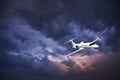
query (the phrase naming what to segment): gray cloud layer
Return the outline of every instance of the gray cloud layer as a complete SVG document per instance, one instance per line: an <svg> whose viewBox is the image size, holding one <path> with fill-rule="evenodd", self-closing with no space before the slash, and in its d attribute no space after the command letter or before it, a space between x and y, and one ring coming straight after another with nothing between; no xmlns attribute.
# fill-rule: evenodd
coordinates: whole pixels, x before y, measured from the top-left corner
<svg viewBox="0 0 120 80"><path fill-rule="evenodd" d="M50 78L53 80L59 80L63 79L68 80L77 80L81 79L92 80L98 80L98 78L104 80L113 79L114 75L115 77L117 79L119 79L119 67L119 55L114 53L119 53L119 27L118 29L119 21L119 12L117 11L117 7L113 6L116 4L111 2L110 0L109 4L105 2L97 0L98 1L76 0L74 1L70 0L69 2L61 0L56 1L56 0L51 1L45 0L44 1L40 0L13 0L9 1L8 0L4 1L1 1L0 10L1 11L0 16L0 52L1 50L0 57L0 62L1 67L0 71L3 72L5 80L9 78L12 79L14 74L16 74L16 76L20 76L25 79L24 76L31 75L31 78L26 78L35 80L40 79L46 80ZM63 56L75 50L71 48L71 44L64 45L64 41L65 42L70 39L76 37L75 42L90 41L95 40L96 36L100 37L102 41L95 42L100 45L100 49L94 49L96 50L86 49L68 58L66 58ZM93 76L96 74L94 78L89 76ZM106 73L103 76L102 73ZM109 78L111 75L113 76ZM24 75L20 74L23 73ZM20 71L20 73L17 72ZM30 72L30 74L27 73Z"/></svg>
<svg viewBox="0 0 120 80"><path fill-rule="evenodd" d="M115 33L115 29L113 28L109 28L111 29L106 28L104 31L96 32L92 30L84 28L82 28L79 24L72 22L67 23L67 25L66 26L69 33L70 34L67 34L63 37L56 41L51 37L48 37L47 34L45 35L38 30L36 30L29 25L24 19L18 18L12 18L12 20L7 24L8 28L5 30L3 32L4 37L7 39L13 48L6 51L6 48L5 51L7 54L8 55L12 55L17 57L15 58L21 58L26 62L30 65L29 66L35 69L41 70L42 67L42 71L45 72L49 73L49 71L50 71L54 72L52 74L59 72L61 73L59 74L65 74L71 71L76 72L88 70L94 70L94 67L92 66L95 62L93 61L97 61L97 58L101 58L101 56L104 57L104 54L102 53L110 53L111 49L111 47L106 45L106 39L109 35L110 34L114 35ZM64 45L64 41L67 40L68 40L73 37L75 37L80 41L84 40L87 41L92 41L96 36L96 35L100 37L102 40L102 41L98 43L101 45L101 49L91 50L85 50L79 53L76 53L76 55L72 57L68 58L66 58L63 56L73 51L70 49L71 44L69 47ZM54 23L53 27L56 27L55 31L58 29L56 28L60 29L59 24L55 24ZM21 59L14 62L16 63L21 60ZM88 56L88 54L90 54L93 56ZM111 31L110 33L107 31ZM55 25L58 25L58 28L57 26ZM83 56L81 55L82 53L83 55ZM61 43L63 44L60 44Z"/></svg>

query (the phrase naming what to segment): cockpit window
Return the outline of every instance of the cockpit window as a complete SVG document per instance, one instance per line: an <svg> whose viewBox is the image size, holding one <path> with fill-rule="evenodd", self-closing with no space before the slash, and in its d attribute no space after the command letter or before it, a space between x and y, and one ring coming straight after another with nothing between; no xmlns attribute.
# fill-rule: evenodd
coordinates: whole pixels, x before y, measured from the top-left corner
<svg viewBox="0 0 120 80"><path fill-rule="evenodd" d="M90 45L91 46L95 44L93 43L92 43L88 45Z"/></svg>

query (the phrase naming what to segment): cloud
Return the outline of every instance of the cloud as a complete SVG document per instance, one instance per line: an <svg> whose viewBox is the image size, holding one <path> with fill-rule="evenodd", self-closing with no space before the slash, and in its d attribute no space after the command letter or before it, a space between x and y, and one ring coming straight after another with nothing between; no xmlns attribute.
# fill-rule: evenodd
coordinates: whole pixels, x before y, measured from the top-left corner
<svg viewBox="0 0 120 80"><path fill-rule="evenodd" d="M115 52L119 53L119 29L117 26L119 25L119 21L118 9L114 7L118 5L111 1L110 3L98 1L77 0L73 1L69 0L69 2L60 0L54 0L51 2L47 0L42 1L36 0L22 0L20 1L14 0L10 1L4 1L0 3L0 12L1 10L0 19L0 57L1 55L0 61L1 69L0 69L8 79L11 79L11 74L13 78L14 74L18 76L22 76L24 79L26 75L32 76L32 78L36 77L37 79L32 80L42 80L51 79L52 74L52 80L96 80L100 79L102 80L118 79L119 73L119 55ZM85 49L69 57L65 57L64 55L68 54L73 51L71 44L63 44L70 39L75 37L74 41L78 43L82 41L88 42L94 40L96 36L100 37L101 41L95 42L100 45L100 48L92 50L90 49ZM112 77L116 77L115 79Z"/></svg>
<svg viewBox="0 0 120 80"><path fill-rule="evenodd" d="M41 54L42 53L45 51L47 52L48 51L49 53L50 49L53 53L55 50L56 54L58 50L58 52L61 51L62 51L66 49L65 47L61 46L55 41L51 38L48 37L48 38L42 34L40 34L42 33L38 31L33 29L32 28L31 26L27 24L27 22L16 19L11 22L9 27L8 30L5 31L5 35L9 40L11 43L15 44L18 50L23 51L29 52L30 50L30 52L33 51L34 53L34 49L39 50Z"/></svg>
<svg viewBox="0 0 120 80"><path fill-rule="evenodd" d="M106 54L99 52L97 52L92 55L84 55L78 54L67 57L66 57L63 55L60 56L62 57L54 57L49 55L48 59L52 62L54 62L56 65L56 62L58 66L58 70L60 70L59 74L65 74L63 75L77 73L84 72L89 71L87 72L96 70L97 66L96 68L94 65L99 62L103 62L108 59L107 57L112 54L109 54L111 53Z"/></svg>
<svg viewBox="0 0 120 80"><path fill-rule="evenodd" d="M110 33L111 34L115 35L115 29L113 28L108 29L107 27L104 31L95 32L95 31L90 29L82 28L81 25L74 22L71 22L67 23L67 29L70 34L67 34L63 37L58 40L54 40L53 37L49 37L38 30L34 29L31 25L29 25L27 21L21 18L15 18L17 17L13 18L12 19L7 25L8 25L8 29L4 30L3 34L9 42L10 43L15 46L10 46L14 48L6 51L7 55L11 55L17 57L15 58L19 58L23 59L28 62L29 66L34 69L39 70L41 70L46 73L52 74L64 75L69 74L83 72L88 71L92 71L96 69L93 65L98 61L101 59L103 59L105 56L105 51L103 50L107 50L108 53L110 50L109 46L106 45L106 40ZM64 43L65 40L69 40L71 37L75 37L80 41L84 40L86 41L90 41L94 40L96 36L98 36L102 39L101 46L102 49L100 50L97 49L93 50L84 50L83 52L77 53L76 54L66 58L65 55L71 52L72 51L71 47L63 46L64 45L59 43ZM18 64L18 61L15 62ZM54 27L57 25L53 25ZM111 31L111 33L108 32ZM91 54L91 55L88 54L92 53ZM18 67L20 66L15 66ZM108 47L108 51L107 49ZM21 65L23 65L22 63ZM51 72L52 70L52 73Z"/></svg>

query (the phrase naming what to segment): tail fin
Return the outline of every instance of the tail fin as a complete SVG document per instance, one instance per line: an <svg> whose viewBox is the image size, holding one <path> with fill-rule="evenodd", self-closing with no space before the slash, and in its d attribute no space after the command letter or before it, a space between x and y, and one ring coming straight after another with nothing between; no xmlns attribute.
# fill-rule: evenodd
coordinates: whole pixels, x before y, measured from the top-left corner
<svg viewBox="0 0 120 80"><path fill-rule="evenodd" d="M72 39L71 39L68 41L63 44L65 44L71 42L71 43L73 47L76 43L72 40L76 39L74 38Z"/></svg>
<svg viewBox="0 0 120 80"><path fill-rule="evenodd" d="M65 44L73 41L75 38L74 38L72 39L71 39L68 41L63 44Z"/></svg>

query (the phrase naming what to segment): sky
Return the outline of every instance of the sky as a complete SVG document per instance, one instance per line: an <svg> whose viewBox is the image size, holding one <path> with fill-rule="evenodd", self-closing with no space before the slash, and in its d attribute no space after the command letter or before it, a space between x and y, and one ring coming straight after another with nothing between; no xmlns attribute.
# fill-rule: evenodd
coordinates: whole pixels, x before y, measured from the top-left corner
<svg viewBox="0 0 120 80"><path fill-rule="evenodd" d="M119 0L61 0L10 0L0 0L0 80L119 80L120 78L120 39L119 34L120 36L120 9ZM77 49L73 49L71 43L65 44L64 43L69 40L73 38L76 43L80 43L81 41L88 42L95 40L97 35L101 40L94 42L101 46L96 49L85 49L72 55L68 57L63 57L66 55L76 50Z"/></svg>

